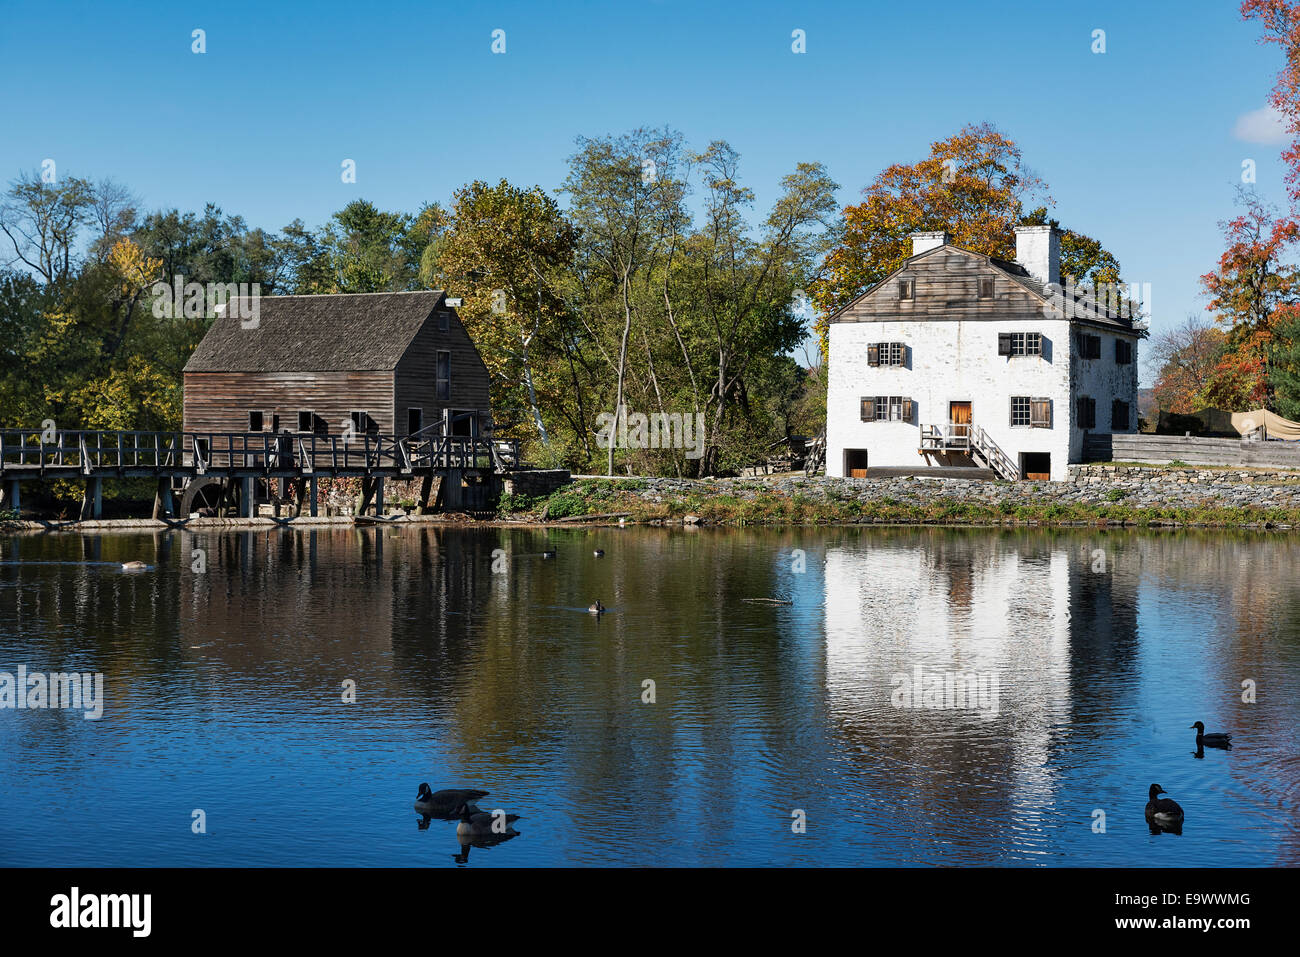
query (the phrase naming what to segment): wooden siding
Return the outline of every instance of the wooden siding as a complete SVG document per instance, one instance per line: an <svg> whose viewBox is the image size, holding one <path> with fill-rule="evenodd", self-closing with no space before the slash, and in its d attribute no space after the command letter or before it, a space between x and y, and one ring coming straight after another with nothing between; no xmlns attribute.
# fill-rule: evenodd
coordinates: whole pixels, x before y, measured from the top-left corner
<svg viewBox="0 0 1300 957"><path fill-rule="evenodd" d="M476 348L454 310L449 308L448 331L440 331L438 309L427 319L403 355L395 372L393 402L390 414L396 425L396 435L406 434L408 407L423 408L423 424L429 426L440 420L444 409L480 411L480 428L486 426L489 413L489 374ZM438 351L449 351L451 355L451 387L449 399L438 399L436 389L436 364Z"/></svg>
<svg viewBox="0 0 1300 957"><path fill-rule="evenodd" d="M330 435L342 435L344 421L352 411L366 411L380 432L393 433L393 377L390 371L363 372L281 373L249 372L188 372L184 374L183 427L186 432L247 432L249 410L261 410L264 414L264 431L271 431L274 415L280 415L280 430L297 431L299 410L310 410L323 419Z"/></svg>
<svg viewBox="0 0 1300 957"><path fill-rule="evenodd" d="M908 319L982 321L1035 320L1046 319L1043 301L1013 279L981 258L947 246L922 255L874 291L846 309L833 321L840 322L895 321ZM914 299L899 300L898 281L906 278L915 279ZM978 279L991 276L995 282L993 298L979 299Z"/></svg>

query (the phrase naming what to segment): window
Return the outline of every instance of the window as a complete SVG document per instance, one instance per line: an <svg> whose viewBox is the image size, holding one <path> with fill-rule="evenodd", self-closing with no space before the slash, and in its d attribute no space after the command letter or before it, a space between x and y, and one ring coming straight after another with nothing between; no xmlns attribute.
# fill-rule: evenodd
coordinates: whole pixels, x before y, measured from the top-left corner
<svg viewBox="0 0 1300 957"><path fill-rule="evenodd" d="M1100 358L1101 340L1100 336L1084 334L1080 333L1078 337L1079 345L1079 354L1082 359L1096 359Z"/></svg>
<svg viewBox="0 0 1300 957"><path fill-rule="evenodd" d="M438 313L439 330L445 332L449 330L449 321L450 313L444 310Z"/></svg>
<svg viewBox="0 0 1300 957"><path fill-rule="evenodd" d="M423 428L422 419L422 408L408 408L407 413L407 435L419 432Z"/></svg>
<svg viewBox="0 0 1300 957"><path fill-rule="evenodd" d="M1010 424L1013 426L1028 426L1030 423L1030 401L1029 397L1011 397L1011 407Z"/></svg>
<svg viewBox="0 0 1300 957"><path fill-rule="evenodd" d="M1125 431L1129 430L1131 413L1129 403L1119 400L1112 401L1111 430Z"/></svg>
<svg viewBox="0 0 1300 957"><path fill-rule="evenodd" d="M249 432L259 432L263 431L264 423L264 415L262 411L249 411L248 416L249 426L248 428Z"/></svg>
<svg viewBox="0 0 1300 957"><path fill-rule="evenodd" d="M1018 427L1052 428L1051 400L1046 398L1035 398L1019 396L1012 396L1010 402L1010 425Z"/></svg>
<svg viewBox="0 0 1300 957"><path fill-rule="evenodd" d="M1078 427L1084 429L1092 429L1096 427L1096 404L1094 398L1081 396L1076 403L1077 411L1076 415Z"/></svg>
<svg viewBox="0 0 1300 957"><path fill-rule="evenodd" d="M450 399L451 393L451 368L450 364L451 352L439 350L437 354L436 365L436 398L443 400Z"/></svg>
<svg viewBox="0 0 1300 957"><path fill-rule="evenodd" d="M980 277L978 281L978 298L984 300L994 298L994 277Z"/></svg>
<svg viewBox="0 0 1300 957"><path fill-rule="evenodd" d="M1122 339L1115 339L1115 356L1117 364L1131 364L1133 360L1132 342Z"/></svg>
<svg viewBox="0 0 1300 957"><path fill-rule="evenodd" d="M913 417L913 404L912 399L905 397L878 396L861 398L860 417L862 421L894 421L911 422Z"/></svg>
<svg viewBox="0 0 1300 957"><path fill-rule="evenodd" d="M364 411L353 411L349 413L349 418L355 433L366 433L377 432L378 428L377 423Z"/></svg>
<svg viewBox="0 0 1300 957"><path fill-rule="evenodd" d="M901 279L898 284L899 296L899 300L912 301L915 297L915 279Z"/></svg>
<svg viewBox="0 0 1300 957"><path fill-rule="evenodd" d="M884 343L873 343L868 346L868 366L905 366L906 348L905 343L895 342L886 342Z"/></svg>
<svg viewBox="0 0 1300 957"><path fill-rule="evenodd" d="M298 432L313 432L315 423L315 414L311 411L298 411Z"/></svg>
<svg viewBox="0 0 1300 957"><path fill-rule="evenodd" d="M1014 333L998 333L998 355L1013 356L1042 356L1042 338L1040 333L1034 332L1018 332Z"/></svg>

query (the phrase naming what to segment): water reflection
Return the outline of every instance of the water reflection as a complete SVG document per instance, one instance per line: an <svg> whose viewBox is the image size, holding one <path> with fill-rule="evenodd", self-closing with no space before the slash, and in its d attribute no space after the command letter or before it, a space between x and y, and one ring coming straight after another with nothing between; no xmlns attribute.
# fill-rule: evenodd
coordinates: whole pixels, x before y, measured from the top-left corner
<svg viewBox="0 0 1300 957"><path fill-rule="evenodd" d="M137 864L334 863L339 840L358 850L348 863L429 864L431 839L453 841L454 822L409 824L411 787L476 785L528 820L527 838L475 856L476 864L1296 863L1300 752L1296 739L1300 655L1294 539L1239 535L1158 535L918 529L550 530L419 527L14 537L0 540L0 667L105 673L109 702L99 723L60 712L0 712L0 863ZM1153 842L1143 819L1144 791L1154 778L1179 795L1190 821L1180 841ZM1235 749L1188 761L1187 723L1233 730ZM106 808L95 822L68 822L55 813L67 792L93 788ZM196 841L187 826L197 790L223 839ZM318 825L305 835L292 809L303 785L322 803ZM134 559L154 568L127 576L111 566ZM597 595L609 611L587 612Z"/></svg>

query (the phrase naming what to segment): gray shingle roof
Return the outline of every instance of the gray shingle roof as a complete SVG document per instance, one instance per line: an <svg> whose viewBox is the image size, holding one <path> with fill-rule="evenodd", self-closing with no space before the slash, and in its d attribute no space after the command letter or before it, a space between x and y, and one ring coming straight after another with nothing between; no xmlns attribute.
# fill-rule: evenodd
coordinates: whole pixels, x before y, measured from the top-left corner
<svg viewBox="0 0 1300 957"><path fill-rule="evenodd" d="M440 290L415 292L262 297L255 301L258 308L256 328L246 328L233 302L217 318L184 367L187 372L369 371L394 369L420 327L445 296ZM246 316L251 303L240 302Z"/></svg>
<svg viewBox="0 0 1300 957"><path fill-rule="evenodd" d="M1066 302L1067 288L1063 281L1057 284L1055 289L1049 290L1046 285L1030 275L1021 264L987 256L990 263L1039 297L1053 302L1075 320L1115 326L1128 331L1133 331L1133 318L1122 315L1109 307L1106 303L1097 301L1093 296L1085 294L1086 287L1069 289L1072 294L1072 305Z"/></svg>

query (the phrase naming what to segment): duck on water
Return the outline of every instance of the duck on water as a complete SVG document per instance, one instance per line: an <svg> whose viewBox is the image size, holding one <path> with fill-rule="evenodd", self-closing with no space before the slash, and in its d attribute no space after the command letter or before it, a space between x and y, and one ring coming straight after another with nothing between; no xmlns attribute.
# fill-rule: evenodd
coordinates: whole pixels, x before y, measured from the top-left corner
<svg viewBox="0 0 1300 957"><path fill-rule="evenodd" d="M1198 721L1189 727L1197 730L1196 741L1198 749L1205 747L1227 749L1231 749L1231 734L1220 733L1204 734L1204 722Z"/></svg>
<svg viewBox="0 0 1300 957"><path fill-rule="evenodd" d="M421 783L414 807L417 812L427 817L451 818L459 815L464 807L478 812L474 802L489 794L489 791L478 789L444 789L434 793L428 783Z"/></svg>
<svg viewBox="0 0 1300 957"><path fill-rule="evenodd" d="M475 838L501 838L518 834L511 825L522 817L518 814L507 814L503 812L490 812L482 811L465 804L459 808L459 821L457 825L457 835L464 841Z"/></svg>
<svg viewBox="0 0 1300 957"><path fill-rule="evenodd" d="M1151 784L1149 791L1149 800L1145 809L1145 815L1148 822L1154 826L1168 830L1179 830L1184 820L1184 812L1180 805L1171 799L1158 797L1158 795L1166 793L1158 784Z"/></svg>

